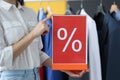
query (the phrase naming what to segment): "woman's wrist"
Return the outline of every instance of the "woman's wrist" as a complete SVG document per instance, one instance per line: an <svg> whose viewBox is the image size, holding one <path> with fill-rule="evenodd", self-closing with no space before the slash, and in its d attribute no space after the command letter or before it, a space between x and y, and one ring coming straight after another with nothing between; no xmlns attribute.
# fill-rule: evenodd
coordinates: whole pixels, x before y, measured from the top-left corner
<svg viewBox="0 0 120 80"><path fill-rule="evenodd" d="M30 33L31 37L34 39L38 37L37 32L36 33L33 29Z"/></svg>

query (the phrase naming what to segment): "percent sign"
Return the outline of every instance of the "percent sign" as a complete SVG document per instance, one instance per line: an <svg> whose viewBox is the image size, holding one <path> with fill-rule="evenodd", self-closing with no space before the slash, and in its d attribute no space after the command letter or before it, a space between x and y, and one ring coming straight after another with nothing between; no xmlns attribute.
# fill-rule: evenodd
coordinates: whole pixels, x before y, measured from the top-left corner
<svg viewBox="0 0 120 80"><path fill-rule="evenodd" d="M72 43L72 49L74 52L78 52L81 51L82 47L82 44L80 40L74 40ZM61 28L59 29L58 30L57 35L60 40L64 40L68 37L68 33L66 29L65 28ZM74 28L69 38L62 51L63 52L65 52L67 48L70 43L70 42L72 39L74 35L77 30L77 28ZM61 37L61 33L60 35L61 31L65 32L64 33L64 36ZM75 46L75 45L77 42L79 46L76 50Z"/></svg>

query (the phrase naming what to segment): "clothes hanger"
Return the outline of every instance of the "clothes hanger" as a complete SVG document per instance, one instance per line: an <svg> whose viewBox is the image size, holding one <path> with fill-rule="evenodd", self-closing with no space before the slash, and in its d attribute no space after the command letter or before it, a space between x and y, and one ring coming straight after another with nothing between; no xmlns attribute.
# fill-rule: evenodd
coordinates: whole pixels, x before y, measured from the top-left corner
<svg viewBox="0 0 120 80"><path fill-rule="evenodd" d="M84 10L83 4L83 0L81 0L80 8L76 13L78 16L83 8Z"/></svg>
<svg viewBox="0 0 120 80"><path fill-rule="evenodd" d="M39 3L40 7L41 9L42 7L42 1L44 0L40 0L40 5Z"/></svg>
<svg viewBox="0 0 120 80"><path fill-rule="evenodd" d="M104 1L100 0L100 3L97 8L97 15L99 13L103 13L101 14L105 15L105 11L103 5L102 1L103 2Z"/></svg>
<svg viewBox="0 0 120 80"><path fill-rule="evenodd" d="M81 0L81 6L80 7L82 11L83 8L83 0Z"/></svg>
<svg viewBox="0 0 120 80"><path fill-rule="evenodd" d="M117 12L119 10L118 7L118 6L115 1L114 1L112 5L111 4L110 13Z"/></svg>
<svg viewBox="0 0 120 80"><path fill-rule="evenodd" d="M53 12L50 5L49 6L50 2L48 0L46 10L46 15L53 15Z"/></svg>
<svg viewBox="0 0 120 80"><path fill-rule="evenodd" d="M52 10L50 6L47 6L46 12L50 15L54 15L53 14Z"/></svg>
<svg viewBox="0 0 120 80"><path fill-rule="evenodd" d="M67 6L66 13L64 14L69 15L73 15L74 13L71 7L68 3L67 1Z"/></svg>
<svg viewBox="0 0 120 80"><path fill-rule="evenodd" d="M40 15L41 9L44 13L44 10L42 6L42 0L40 0L40 7L38 11L38 13L37 20L40 21L41 20L40 16L41 17Z"/></svg>

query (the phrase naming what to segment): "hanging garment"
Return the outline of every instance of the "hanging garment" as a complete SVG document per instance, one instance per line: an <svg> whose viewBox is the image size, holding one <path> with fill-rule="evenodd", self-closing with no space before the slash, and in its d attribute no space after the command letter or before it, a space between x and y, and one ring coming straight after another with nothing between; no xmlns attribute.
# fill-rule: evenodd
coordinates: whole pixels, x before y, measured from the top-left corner
<svg viewBox="0 0 120 80"><path fill-rule="evenodd" d="M102 80L101 77L101 70L100 55L98 41L98 37L96 27L95 21L86 13L84 9L82 9L81 12L80 16L81 15L85 15L87 19L87 29L88 35L87 33L88 37L87 35L88 42L88 46L89 60L90 74L90 80Z"/></svg>
<svg viewBox="0 0 120 80"><path fill-rule="evenodd" d="M71 77L69 76L69 80L91 80L89 79L89 72L87 72L81 77L80 78L74 78L74 77ZM74 15L74 13L66 14L66 15ZM80 11L79 11L80 12ZM78 14L78 13L77 13ZM80 13L79 13L80 14Z"/></svg>
<svg viewBox="0 0 120 80"><path fill-rule="evenodd" d="M43 8L40 8L40 10L38 14L38 21L40 21L44 19L46 17L42 15L44 15L44 11ZM40 76L40 80L45 80L45 78L43 77L45 77L44 73L45 75L44 71L45 73L44 67L40 67L39 70Z"/></svg>
<svg viewBox="0 0 120 80"><path fill-rule="evenodd" d="M120 10L119 10L113 14L114 18L118 21L120 21Z"/></svg>
<svg viewBox="0 0 120 80"><path fill-rule="evenodd" d="M90 80L89 77L89 72L86 72L82 77L78 78L69 77L69 80Z"/></svg>
<svg viewBox="0 0 120 80"><path fill-rule="evenodd" d="M104 14L100 12L98 13L94 16L95 23L96 21L98 35L99 42L100 52L101 65L102 73L102 80L106 80L106 71L107 61L108 53L106 52L108 45L108 41L106 35L107 37L107 28L104 24L104 15L106 14Z"/></svg>
<svg viewBox="0 0 120 80"><path fill-rule="evenodd" d="M45 77L44 72L44 67L40 67L39 70L40 80L45 80L44 75Z"/></svg>
<svg viewBox="0 0 120 80"><path fill-rule="evenodd" d="M51 58L52 56L52 22L53 21L49 20L45 23L48 25L49 25L49 33L42 36L43 45L44 47L43 46L43 51L47 53ZM66 77L64 77L65 74L60 71L54 71L50 68L45 68L45 73L46 79L44 80L67 80ZM46 14L44 13L43 9L40 9L40 12L38 18L42 20L45 18L46 18Z"/></svg>
<svg viewBox="0 0 120 80"><path fill-rule="evenodd" d="M108 31L107 30L108 35L107 39L108 37L108 58L106 75L106 80L118 80L119 78L120 68L119 70L120 66L120 62L119 64L120 58L120 53L119 55L120 51L120 23L115 20L110 14L106 14L105 16L104 23L107 27Z"/></svg>

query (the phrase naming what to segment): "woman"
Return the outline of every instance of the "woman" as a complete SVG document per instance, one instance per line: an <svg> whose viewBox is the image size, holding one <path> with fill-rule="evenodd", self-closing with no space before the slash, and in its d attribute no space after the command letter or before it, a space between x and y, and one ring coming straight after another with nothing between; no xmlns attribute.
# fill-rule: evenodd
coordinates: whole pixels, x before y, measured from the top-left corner
<svg viewBox="0 0 120 80"><path fill-rule="evenodd" d="M50 17L47 18L37 24L37 17L34 11L28 8L23 6L24 2L23 0L4 0L0 1L0 80L39 80L38 69L39 66L44 66L51 67L52 62L50 58L43 52L41 50L43 47L42 43L41 38L40 36L49 32L48 26L45 23ZM77 77L81 76L83 72L79 73L79 71L63 71L66 73L70 75L70 76Z"/></svg>

